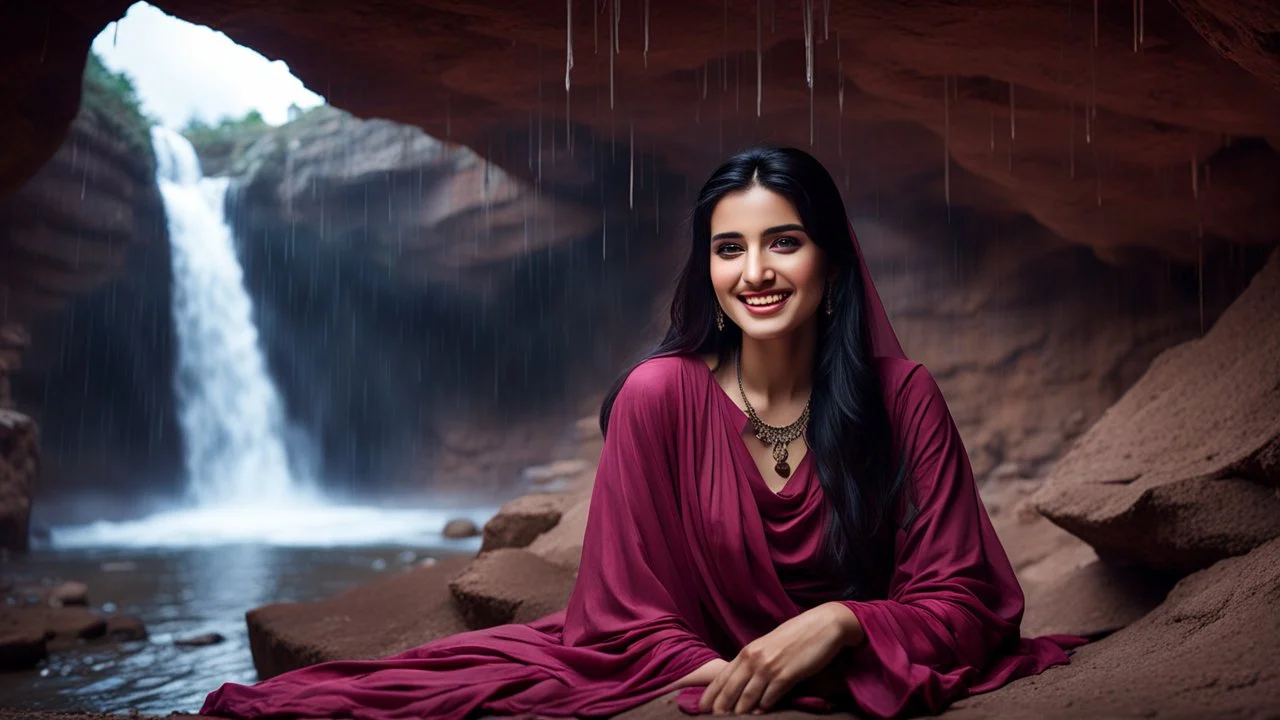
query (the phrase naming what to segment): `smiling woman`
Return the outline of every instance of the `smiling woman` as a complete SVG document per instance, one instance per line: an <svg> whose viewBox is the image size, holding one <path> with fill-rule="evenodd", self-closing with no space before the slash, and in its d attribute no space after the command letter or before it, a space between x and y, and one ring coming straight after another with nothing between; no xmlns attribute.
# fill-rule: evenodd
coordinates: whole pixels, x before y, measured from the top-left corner
<svg viewBox="0 0 1280 720"><path fill-rule="evenodd" d="M905 358L872 285L835 184L814 157L790 148L762 148L736 155L714 173L698 196L689 255L672 303L670 330L653 354L621 377L601 408L605 440L591 500L580 568L567 610L527 624L512 624L445 638L378 661L324 663L278 676L253 687L227 684L208 698L201 714L223 716L468 717L474 715L596 716L616 714L679 688L685 712L743 713L784 707L856 711L881 719L921 710L937 713L953 701L1062 664L1082 637L1020 637L1024 597L975 488L964 447L937 385L924 367Z"/></svg>

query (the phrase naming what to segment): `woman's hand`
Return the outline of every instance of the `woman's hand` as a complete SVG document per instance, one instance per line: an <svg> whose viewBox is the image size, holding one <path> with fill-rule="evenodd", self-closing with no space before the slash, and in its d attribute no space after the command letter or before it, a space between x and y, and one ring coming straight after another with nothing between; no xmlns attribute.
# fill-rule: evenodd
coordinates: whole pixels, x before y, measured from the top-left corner
<svg viewBox="0 0 1280 720"><path fill-rule="evenodd" d="M722 669L703 693L699 705L701 712L744 714L757 710L769 710L798 683L818 673L830 663L843 647L862 643L862 631L855 615L844 604L827 603L811 609L783 623L773 631L755 640L742 649L735 659Z"/></svg>

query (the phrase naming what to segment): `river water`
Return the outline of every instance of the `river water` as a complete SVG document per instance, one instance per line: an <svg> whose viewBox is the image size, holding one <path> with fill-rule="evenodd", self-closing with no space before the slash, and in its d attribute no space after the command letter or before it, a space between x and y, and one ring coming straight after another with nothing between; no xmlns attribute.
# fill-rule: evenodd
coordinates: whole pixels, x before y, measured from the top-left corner
<svg viewBox="0 0 1280 720"><path fill-rule="evenodd" d="M0 562L0 574L19 584L49 578L80 580L88 585L91 607L141 617L149 632L148 640L119 643L100 639L53 655L34 671L0 674L0 707L49 710L138 711L148 715L198 710L205 695L227 681L246 683L256 680L247 638L245 612L262 604L317 600L415 566L426 558L476 552L475 541L443 542L435 546L395 544L327 548L241 544L164 548L87 548L39 550ZM222 643L202 647L178 647L173 641L216 632L227 638Z"/></svg>

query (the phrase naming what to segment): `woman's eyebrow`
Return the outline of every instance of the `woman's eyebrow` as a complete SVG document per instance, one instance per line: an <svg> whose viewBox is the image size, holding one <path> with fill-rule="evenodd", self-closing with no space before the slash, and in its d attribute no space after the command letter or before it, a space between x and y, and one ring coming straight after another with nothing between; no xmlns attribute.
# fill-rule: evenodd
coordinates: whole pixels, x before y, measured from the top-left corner
<svg viewBox="0 0 1280 720"><path fill-rule="evenodd" d="M806 232L802 225L792 223L770 227L763 231L762 236L773 235L788 232ZM728 231L713 235L712 241L727 239L741 239L744 237L742 233L735 231Z"/></svg>
<svg viewBox="0 0 1280 720"><path fill-rule="evenodd" d="M776 226L766 229L763 233L763 235L772 235L787 232L806 232L802 225L793 223Z"/></svg>

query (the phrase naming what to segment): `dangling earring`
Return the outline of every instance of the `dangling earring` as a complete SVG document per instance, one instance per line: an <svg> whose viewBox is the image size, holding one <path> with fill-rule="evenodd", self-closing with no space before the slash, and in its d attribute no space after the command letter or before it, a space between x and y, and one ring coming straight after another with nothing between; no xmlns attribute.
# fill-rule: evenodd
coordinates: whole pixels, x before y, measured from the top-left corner
<svg viewBox="0 0 1280 720"><path fill-rule="evenodd" d="M718 304L715 309L715 319L717 328L720 332L724 332L724 315L721 307Z"/></svg>
<svg viewBox="0 0 1280 720"><path fill-rule="evenodd" d="M829 316L833 315L834 311L833 293L834 289L833 284L829 282L827 286L825 309L826 315Z"/></svg>

